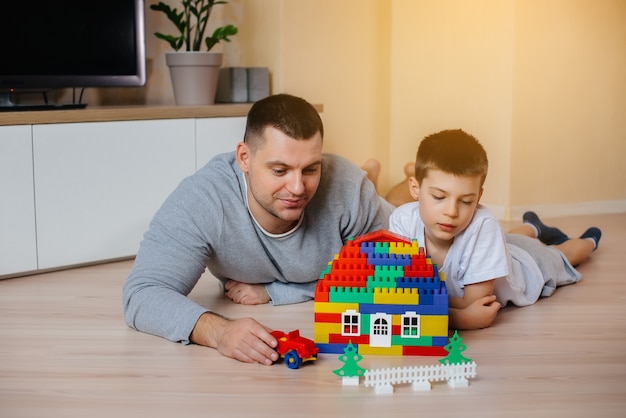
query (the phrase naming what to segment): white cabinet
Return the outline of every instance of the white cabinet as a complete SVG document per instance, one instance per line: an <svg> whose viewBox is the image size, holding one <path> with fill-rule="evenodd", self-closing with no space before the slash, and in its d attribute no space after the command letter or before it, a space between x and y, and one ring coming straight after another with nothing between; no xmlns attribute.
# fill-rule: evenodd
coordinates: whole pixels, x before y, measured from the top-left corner
<svg viewBox="0 0 626 418"><path fill-rule="evenodd" d="M208 118L196 120L196 139L197 143L196 164L196 169L200 169L204 165L214 156L218 154L235 150L237 143L243 141L246 123L246 117L229 117L225 118Z"/></svg>
<svg viewBox="0 0 626 418"><path fill-rule="evenodd" d="M35 211L33 185L33 166L32 153L31 126L26 125L18 126L0 126L0 276L37 269L37 253L35 229Z"/></svg>
<svg viewBox="0 0 626 418"><path fill-rule="evenodd" d="M79 123L33 125L34 183L35 187L38 255L40 269L132 256L136 253L140 241L154 213L167 196L185 176L192 174L195 169L195 131L193 119Z"/></svg>
<svg viewBox="0 0 626 418"><path fill-rule="evenodd" d="M0 126L0 279L31 272L130 257L134 256L155 212L183 178L192 174L217 154L234 150L238 142L243 140L246 116L182 117L171 118L118 120L73 121L66 123L48 122ZM177 107L169 111L182 112Z"/></svg>

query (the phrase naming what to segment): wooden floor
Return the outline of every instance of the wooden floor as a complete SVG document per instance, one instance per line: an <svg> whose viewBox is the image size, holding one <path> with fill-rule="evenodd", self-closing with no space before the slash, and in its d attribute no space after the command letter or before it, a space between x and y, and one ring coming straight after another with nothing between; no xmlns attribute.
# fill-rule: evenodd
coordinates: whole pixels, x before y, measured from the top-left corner
<svg viewBox="0 0 626 418"><path fill-rule="evenodd" d="M468 349L463 353L477 362L477 376L466 388L451 389L444 383L434 383L430 392L413 392L410 385L397 385L393 395L376 395L372 388L344 386L332 371L342 366L336 355L320 355L318 361L293 371L279 364L269 367L245 364L223 357L214 350L197 346L185 346L129 329L122 319L121 288L133 262L128 261L0 281L0 417L192 417L373 416L594 417L625 417L626 411L626 214L591 217L570 217L549 221L573 235L582 233L592 223L604 230L600 248L589 262L579 267L584 277L580 283L559 289L555 295L527 308L504 308L493 328L459 333ZM245 307L232 304L221 296L216 281L207 275L192 293L193 300L232 316L252 316L271 327L287 331L298 327L303 335L312 338L312 303L278 307L267 306ZM358 364L365 368L437 364L437 358L367 356Z"/></svg>

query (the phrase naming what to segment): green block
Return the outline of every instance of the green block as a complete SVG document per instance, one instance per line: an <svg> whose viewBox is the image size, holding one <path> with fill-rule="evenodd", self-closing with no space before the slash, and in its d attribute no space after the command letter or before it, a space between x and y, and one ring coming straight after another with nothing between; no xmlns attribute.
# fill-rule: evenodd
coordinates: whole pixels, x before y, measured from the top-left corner
<svg viewBox="0 0 626 418"><path fill-rule="evenodd" d="M397 286L395 277L375 277L369 276L367 280L367 289L382 288L390 288L395 289Z"/></svg>
<svg viewBox="0 0 626 418"><path fill-rule="evenodd" d="M374 253L377 254L389 254L389 243L387 242L376 242L375 244L375 248Z"/></svg>
<svg viewBox="0 0 626 418"><path fill-rule="evenodd" d="M432 346L433 340L432 342L432 337L428 336L424 336L420 338L404 338L400 336L395 336L395 334L392 338L392 345L397 346L395 345L408 346Z"/></svg>
<svg viewBox="0 0 626 418"><path fill-rule="evenodd" d="M373 293L366 288L352 287L331 287L329 294L329 302L342 303L366 303L370 304L373 303Z"/></svg>
<svg viewBox="0 0 626 418"><path fill-rule="evenodd" d="M374 274L374 278L378 279L381 278L393 278L395 284L395 279L404 276L404 266L375 266Z"/></svg>
<svg viewBox="0 0 626 418"><path fill-rule="evenodd" d="M331 267L332 267L331 263L328 263L326 267L321 273L319 277L319 279L323 279L326 274L330 274L331 272Z"/></svg>
<svg viewBox="0 0 626 418"><path fill-rule="evenodd" d="M370 331L371 321L370 322L371 315L367 314L361 314L361 327L360 332L361 330L361 335L370 335Z"/></svg>

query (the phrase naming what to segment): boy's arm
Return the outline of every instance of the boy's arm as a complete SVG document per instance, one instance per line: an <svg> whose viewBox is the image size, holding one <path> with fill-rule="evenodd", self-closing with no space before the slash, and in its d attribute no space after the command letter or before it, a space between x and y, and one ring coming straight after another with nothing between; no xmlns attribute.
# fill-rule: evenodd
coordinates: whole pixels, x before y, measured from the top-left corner
<svg viewBox="0 0 626 418"><path fill-rule="evenodd" d="M464 286L464 297L449 297L449 318L451 328L458 329L475 329L488 327L495 319L497 313L500 308L500 303L496 301L496 297L493 293L495 284L495 279Z"/></svg>

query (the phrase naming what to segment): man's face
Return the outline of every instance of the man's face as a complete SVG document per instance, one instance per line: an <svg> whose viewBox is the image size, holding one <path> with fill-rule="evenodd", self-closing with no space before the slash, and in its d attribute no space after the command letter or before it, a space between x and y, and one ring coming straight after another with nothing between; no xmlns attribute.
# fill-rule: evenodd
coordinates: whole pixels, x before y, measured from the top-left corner
<svg viewBox="0 0 626 418"><path fill-rule="evenodd" d="M237 158L240 168L246 175L248 186L248 199L250 211L259 224L268 232L278 234L286 232L295 226L302 215L306 206L314 195L319 185L321 174L322 150L322 138L319 132L309 139L299 140L291 138L279 130L268 126L263 133L263 139L254 153L246 143L240 143L237 148Z"/></svg>

